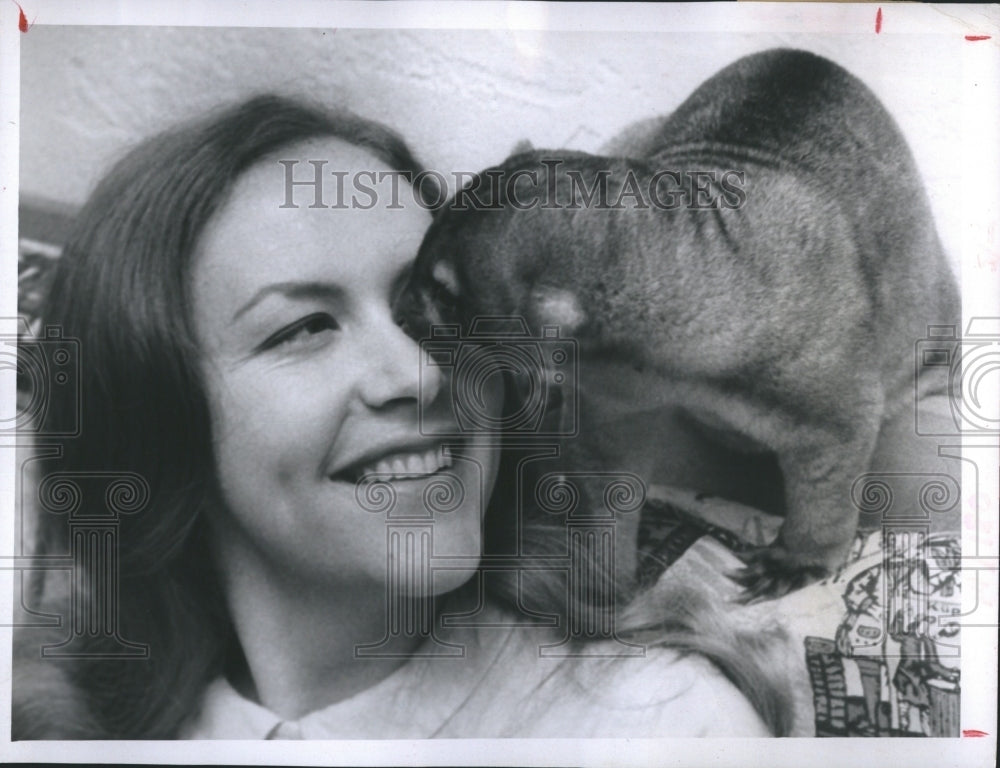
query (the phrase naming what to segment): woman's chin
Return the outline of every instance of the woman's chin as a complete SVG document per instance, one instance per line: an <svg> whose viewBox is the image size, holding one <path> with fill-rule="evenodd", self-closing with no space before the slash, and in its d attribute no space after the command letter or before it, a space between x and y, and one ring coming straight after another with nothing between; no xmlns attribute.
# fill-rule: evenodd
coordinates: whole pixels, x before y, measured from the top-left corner
<svg viewBox="0 0 1000 768"><path fill-rule="evenodd" d="M457 460L455 465L427 475L382 479L367 477L359 481L356 490L357 501L364 509L381 515L385 528L387 574L396 584L386 585L392 593L411 596L441 595L462 586L476 573L482 553L483 488L481 468L477 462Z"/></svg>

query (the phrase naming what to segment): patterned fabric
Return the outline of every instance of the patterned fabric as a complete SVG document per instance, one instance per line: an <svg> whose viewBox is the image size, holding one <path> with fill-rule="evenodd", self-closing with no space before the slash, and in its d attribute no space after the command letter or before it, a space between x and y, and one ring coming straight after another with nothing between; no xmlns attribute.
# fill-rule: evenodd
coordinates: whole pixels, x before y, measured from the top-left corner
<svg viewBox="0 0 1000 768"><path fill-rule="evenodd" d="M835 576L780 599L751 606L732 605L735 620L751 623L777 617L790 633L802 656L793 664L799 671L797 694L801 707L793 736L904 736L959 737L960 670L958 617L961 611L960 537L957 533L931 532L912 527L858 532L849 562ZM768 542L776 532L781 520L739 505L677 489L654 487L640 527L640 577L650 584L660 569L688 581L697 580L725 601L737 597L737 589L724 575L741 565L736 553Z"/></svg>

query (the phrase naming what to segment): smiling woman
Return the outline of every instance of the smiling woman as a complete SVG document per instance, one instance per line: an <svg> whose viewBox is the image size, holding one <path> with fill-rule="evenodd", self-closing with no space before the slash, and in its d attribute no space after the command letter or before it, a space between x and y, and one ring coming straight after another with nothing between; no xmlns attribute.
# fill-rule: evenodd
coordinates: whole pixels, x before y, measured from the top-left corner
<svg viewBox="0 0 1000 768"><path fill-rule="evenodd" d="M295 158L347 173L421 171L398 136L378 124L275 97L260 97L147 141L113 168L82 211L53 277L44 319L81 343L81 399L51 402L53 426L81 416L84 427L44 469L65 478L129 472L148 486L148 503L120 521L116 583L89 578L91 562L81 564L70 589L54 575L36 579L29 609L71 616L73 625L105 610L101 631L76 633L69 658L38 658L44 632L24 630L17 639L13 738L417 738L421 737L762 735L787 730L787 693L761 662L769 637L742 635L688 593L638 596L622 615L621 638L566 637L550 622L523 619L566 612L567 591L544 558L506 557L502 578L487 578L481 566L490 530L549 540L548 553L565 546L566 526L516 518L508 487L494 489L502 454L488 434L471 431L457 439L452 394L442 369L420 366L420 347L395 321L391 308L431 218L426 205L393 205L394 195L379 195L371 208L285 207L284 159ZM71 530L64 516L40 514L38 554L67 552ZM494 375L480 394L488 416L503 408L502 381ZM105 516L105 497L86 496L77 519ZM393 501L374 508L363 495L375 480ZM571 585L581 569L605 578L586 557L567 565ZM433 200L437 191L423 188L402 199Z"/></svg>
<svg viewBox="0 0 1000 768"><path fill-rule="evenodd" d="M358 638L376 636L384 621L381 597L386 589L386 526L383 518L357 511L356 484L363 475L374 474L395 486L396 515L420 516L427 487L450 460L440 439L424 436L453 430L451 409L440 393L441 375L433 368L420 378L419 349L392 319L391 305L431 217L417 205L391 210L384 203L368 210L281 209L275 203L280 180L275 163L264 160L242 175L201 238L192 273L193 316L213 418L217 472L223 503L211 515L230 608L252 670L263 667L256 690L281 713L296 716L355 691L370 676L373 665L346 667L321 663L332 657L349 657ZM465 504L435 522L434 543L438 551L475 556L480 552L480 500L488 495L496 470L496 452L481 438L468 441L447 478L461 489ZM338 139L324 139L284 148L282 154L321 160L353 174L382 164L369 152ZM308 623L313 631L327 623L326 642L309 641L284 660L273 652L281 640L295 642L289 628ZM470 578L461 569L444 572L432 582L434 591L449 591ZM261 594L272 595L281 620L261 612ZM304 585L315 586L318 600L301 600ZM496 381L492 397L499 412L501 397ZM306 656L316 656L318 664L302 663Z"/></svg>

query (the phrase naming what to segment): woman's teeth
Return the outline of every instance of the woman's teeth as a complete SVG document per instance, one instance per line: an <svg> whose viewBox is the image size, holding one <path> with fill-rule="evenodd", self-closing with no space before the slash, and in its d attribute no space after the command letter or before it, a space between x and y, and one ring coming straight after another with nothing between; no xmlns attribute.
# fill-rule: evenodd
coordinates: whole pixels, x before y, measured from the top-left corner
<svg viewBox="0 0 1000 768"><path fill-rule="evenodd" d="M411 479L415 476L424 476L432 474L443 468L452 466L452 459L450 449L437 447L421 453L400 453L387 456L369 465L363 466L358 476L362 478L369 475L374 475L380 480L403 479Z"/></svg>

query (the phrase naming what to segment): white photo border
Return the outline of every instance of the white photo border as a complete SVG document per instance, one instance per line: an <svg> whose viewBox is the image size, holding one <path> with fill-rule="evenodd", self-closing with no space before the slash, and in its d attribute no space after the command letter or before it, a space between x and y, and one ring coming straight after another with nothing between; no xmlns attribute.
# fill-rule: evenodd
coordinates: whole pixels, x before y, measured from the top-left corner
<svg viewBox="0 0 1000 768"><path fill-rule="evenodd" d="M654 4L391 2L387 3L255 0L118 2L97 5L53 0L3 0L0 5L0 232L0 318L17 316L16 245L19 165L20 43L35 25L150 25L232 27L295 27L560 30L573 31L635 30L677 33L706 31L796 36L829 34L936 35L949 42L927 56L959 56L965 80L953 140L964 145L962 172L963 220L953 229L962 282L964 318L1000 315L997 273L975 269L976 255L989 240L987 225L1000 221L1000 94L1000 9L996 6L755 3L662 5ZM658 765L769 766L809 764L902 765L992 765L996 754L997 606L996 600L998 452L995 444L979 467L979 508L993 517L989 530L964 532L979 535L979 589L963 591L964 608L988 619L986 628L963 631L962 662L970 683L962 686L961 728L988 732L984 738L770 740L749 745L741 740L492 740L301 742L9 742L9 730L0 734L0 759L7 761L182 763L413 765ZM0 552L14 552L13 498L14 455L0 445ZM9 724L11 633L7 628L0 635L0 721ZM8 376L0 381L0 403L14 402L14 382ZM10 624L12 594L7 589L0 596L5 623ZM967 467L964 488L976 487L972 471ZM876 9L881 17L881 30L875 31Z"/></svg>

